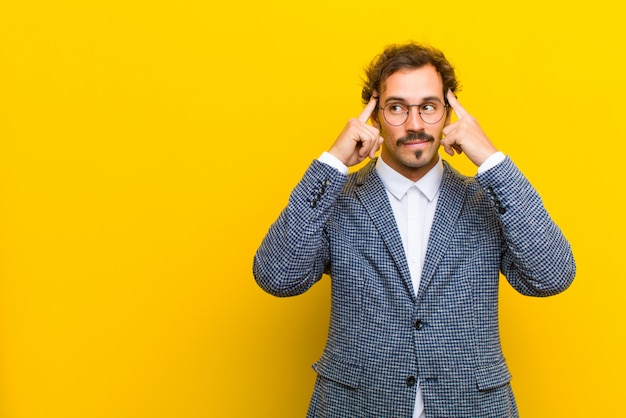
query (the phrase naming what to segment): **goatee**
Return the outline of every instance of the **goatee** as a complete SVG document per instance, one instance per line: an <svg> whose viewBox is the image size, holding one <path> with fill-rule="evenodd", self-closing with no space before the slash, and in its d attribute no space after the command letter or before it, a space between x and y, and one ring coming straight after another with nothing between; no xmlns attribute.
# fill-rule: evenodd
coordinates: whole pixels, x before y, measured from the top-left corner
<svg viewBox="0 0 626 418"><path fill-rule="evenodd" d="M397 140L397 145L400 146L408 142L425 141L434 142L435 138L431 135L425 132L426 131L422 131L416 132L412 131L408 132L406 136L402 137ZM415 155L416 159L421 159L423 152L423 150L416 150Z"/></svg>

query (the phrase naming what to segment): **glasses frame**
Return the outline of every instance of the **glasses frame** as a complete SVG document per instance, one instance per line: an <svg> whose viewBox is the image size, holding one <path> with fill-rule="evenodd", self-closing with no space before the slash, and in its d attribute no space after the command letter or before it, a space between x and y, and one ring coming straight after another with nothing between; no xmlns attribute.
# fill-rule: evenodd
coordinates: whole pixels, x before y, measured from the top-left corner
<svg viewBox="0 0 626 418"><path fill-rule="evenodd" d="M385 112L385 108L391 105L397 105L398 103L390 103L383 107L379 106L378 107L383 113L383 117L386 122L392 126L401 126L405 124L408 120L410 113L410 107L417 107L420 118L424 123L431 125L437 124L443 119L446 114L449 107L449 103L444 103L443 106L444 110L441 116L437 121L433 122L427 122L422 115L420 108L426 103L416 104L409 104L399 103L407 107L406 116L403 122L399 124L392 123L387 120Z"/></svg>

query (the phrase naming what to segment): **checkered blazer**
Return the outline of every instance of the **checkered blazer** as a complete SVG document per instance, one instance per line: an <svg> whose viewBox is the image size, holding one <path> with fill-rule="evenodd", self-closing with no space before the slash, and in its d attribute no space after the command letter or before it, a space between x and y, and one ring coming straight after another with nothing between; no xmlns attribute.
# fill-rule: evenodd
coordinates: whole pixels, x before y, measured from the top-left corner
<svg viewBox="0 0 626 418"><path fill-rule="evenodd" d="M511 376L502 353L498 325L498 288L500 271L519 293L535 296L549 296L565 290L575 277L575 264L570 246L543 206L540 196L508 157L501 164L473 178L462 176L444 161L444 174L419 289L414 292L402 243L384 187L371 162L359 171L346 176L318 161L314 161L291 194L288 205L270 228L254 258L253 272L258 283L265 291L277 296L291 296L305 292L326 273L331 277L331 315L328 338L323 354L314 366L317 378L307 417L350 418L412 417L417 379L422 388L427 418L498 418L519 416L510 384Z"/></svg>

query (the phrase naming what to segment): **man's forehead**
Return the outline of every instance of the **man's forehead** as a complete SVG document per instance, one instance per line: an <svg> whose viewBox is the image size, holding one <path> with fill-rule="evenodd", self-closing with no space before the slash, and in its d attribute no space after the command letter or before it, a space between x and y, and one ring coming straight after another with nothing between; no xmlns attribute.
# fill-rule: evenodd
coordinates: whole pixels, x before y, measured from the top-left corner
<svg viewBox="0 0 626 418"><path fill-rule="evenodd" d="M383 80L380 87L380 95L392 95L395 97L408 98L418 98L431 97L435 96L441 98L443 97L443 84L441 76L431 64L420 68L404 69L399 70L393 73Z"/></svg>

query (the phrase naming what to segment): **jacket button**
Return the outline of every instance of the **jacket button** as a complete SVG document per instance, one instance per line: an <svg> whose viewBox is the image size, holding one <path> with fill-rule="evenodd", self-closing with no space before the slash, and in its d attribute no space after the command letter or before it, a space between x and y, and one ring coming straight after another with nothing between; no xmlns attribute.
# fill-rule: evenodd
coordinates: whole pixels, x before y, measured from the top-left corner
<svg viewBox="0 0 626 418"><path fill-rule="evenodd" d="M415 328L418 330L420 330L424 328L424 322L422 320L418 319L415 322Z"/></svg>
<svg viewBox="0 0 626 418"><path fill-rule="evenodd" d="M411 387L415 385L416 383L416 378L413 376L409 376L406 380L406 382L407 386Z"/></svg>

